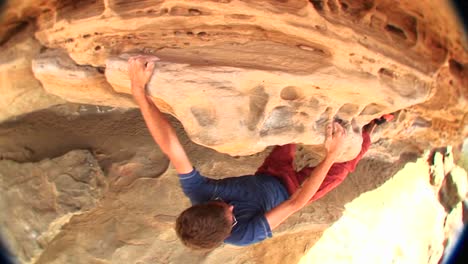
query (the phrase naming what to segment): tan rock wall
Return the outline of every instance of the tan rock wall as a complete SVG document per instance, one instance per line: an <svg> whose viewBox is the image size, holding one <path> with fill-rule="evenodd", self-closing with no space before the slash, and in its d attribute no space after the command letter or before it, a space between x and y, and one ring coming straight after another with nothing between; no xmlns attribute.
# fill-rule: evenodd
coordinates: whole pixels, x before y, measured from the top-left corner
<svg viewBox="0 0 468 264"><path fill-rule="evenodd" d="M40 81L47 92L54 94L68 101L76 103L89 104L127 108L136 106L130 95L120 95L115 92L105 79L103 69L86 66L81 66L77 65L64 53L57 50L45 52L37 56L32 63L32 68L34 72L34 76Z"/></svg>
<svg viewBox="0 0 468 264"><path fill-rule="evenodd" d="M10 0L6 1L2 1L0 5L1 10L0 17L0 44L3 44L18 32L25 28L31 22L33 22L36 17L43 11L52 9L57 1L55 0L42 0L38 1L34 0Z"/></svg>
<svg viewBox="0 0 468 264"><path fill-rule="evenodd" d="M41 46L32 36L33 30L31 25L2 45L0 52L0 122L19 115L31 112L65 102L56 96L45 92L38 80L33 75L31 64L32 59L40 53Z"/></svg>
<svg viewBox="0 0 468 264"><path fill-rule="evenodd" d="M11 0L2 21L3 29L37 16L36 38L47 48L60 50L36 55L33 71L48 92L73 102L113 106L134 107L130 99L113 91L129 93L124 63L115 59L124 53L147 53L159 56L163 66L154 78L149 91L162 109L182 121L191 138L198 143L232 155L255 153L270 145L294 142L319 146L323 139L323 124L335 117L339 117L350 123L349 131L352 137L342 161L353 157L357 151L360 127L381 114L402 110L392 130L377 135L375 140L382 139L382 149L377 149L376 154L390 153L394 157L405 151L421 151L424 145L436 146L459 143L468 133L466 111L468 58L465 39L449 5L427 1L422 2L377 0L353 1L342 0L286 1L280 3L276 1L141 1L137 3L97 0L74 5L72 1L44 1L36 5L30 2L15 5ZM22 91L16 85L6 86L14 95ZM23 112L43 107L33 102ZM10 110L5 102L3 109Z"/></svg>
<svg viewBox="0 0 468 264"><path fill-rule="evenodd" d="M359 128L377 116L423 103L445 90L439 79L451 79L454 73L439 70L456 53L457 57L452 63L463 71L467 55L463 50L457 23L451 18L447 26L435 26L444 17L450 18L451 9L443 4L438 15L425 8L418 13L413 3L405 2L398 5L391 1L370 1L352 2L330 0L326 1L290 1L280 4L270 1L255 2L245 1L204 1L202 7L189 1L142 1L137 4L124 4L118 1L96 1L76 7L63 0L55 8L39 15L36 36L46 47L64 49L77 64L105 67L107 80L117 92L129 93L129 84L125 77L125 63L119 63L113 56L128 52L155 54L161 58L163 67L156 74L149 90L161 108L181 120L192 139L198 143L232 155L241 155L262 151L266 146L291 142L316 145L323 141L323 124L334 117L342 118L352 124L350 131L352 141L359 142ZM44 78L44 70L34 67L37 76L47 88L51 86L49 78L62 78L66 86L60 67L71 68L70 62L59 63L63 57L38 59L49 76ZM65 95L62 88L48 89L79 103L81 97L88 103L123 104L118 101L105 100L92 102L94 96L79 95L79 88L72 85L69 95ZM451 106L451 116L443 116L449 122L465 113L466 102L462 100ZM417 115L433 116L438 114L431 111L418 111L404 120L412 130L418 130ZM435 146L446 141L455 142L465 135L464 129L434 142L425 137L417 142L431 141ZM404 140L412 141L411 133L402 133L407 127L402 126L386 136L391 140L405 134ZM95 77L85 75L81 90L92 91ZM347 143L348 149L342 160L351 159L357 152L357 144ZM437 123L422 128L428 134L438 133ZM451 24L455 34L441 35ZM273 24L265 12L269 12L276 17ZM465 94L459 83L454 83L455 89ZM107 86L99 80L99 87ZM48 62L56 67L47 67ZM432 14L425 18L424 13Z"/></svg>
<svg viewBox="0 0 468 264"><path fill-rule="evenodd" d="M91 209L95 207L107 187L107 182L98 164L88 151L74 151L53 160L45 160L35 164L30 163L20 164L7 160L0 161L0 185L1 193L0 206L2 213L0 219L2 227L2 237L6 237L9 246L22 263L30 260L42 251L55 237L60 231L62 225L69 221L70 217L74 214L78 214Z"/></svg>

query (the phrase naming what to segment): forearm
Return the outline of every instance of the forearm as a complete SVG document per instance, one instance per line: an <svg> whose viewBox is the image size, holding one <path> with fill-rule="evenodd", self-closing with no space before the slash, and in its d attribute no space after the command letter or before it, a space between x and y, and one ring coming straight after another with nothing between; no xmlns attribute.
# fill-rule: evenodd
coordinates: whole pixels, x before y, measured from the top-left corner
<svg viewBox="0 0 468 264"><path fill-rule="evenodd" d="M328 172L335 161L334 155L327 155L323 161L316 166L309 177L305 180L300 188L292 195L290 199L294 206L298 210L305 206L318 190L320 186L325 178Z"/></svg>
<svg viewBox="0 0 468 264"><path fill-rule="evenodd" d="M172 127L167 120L164 115L155 105L149 98L146 100L141 100L138 104L147 126L153 138L165 154L170 154L170 142L174 140L178 140Z"/></svg>
<svg viewBox="0 0 468 264"><path fill-rule="evenodd" d="M188 173L193 169L187 156L179 140L175 131L164 115L156 106L151 99L147 97L146 100L140 100L137 102L139 106L147 126L153 138L162 150L169 158L178 172L181 173Z"/></svg>
<svg viewBox="0 0 468 264"><path fill-rule="evenodd" d="M317 191L327 174L335 159L331 156L327 156L318 166L317 165L309 177L304 182L302 186L287 200L271 210L265 214L271 229L273 229L277 227L291 215L304 207Z"/></svg>
<svg viewBox="0 0 468 264"><path fill-rule="evenodd" d="M327 155L321 163L315 167L310 176L304 181L302 185L290 198L266 213L265 216L269 224L271 229L275 228L291 215L304 207L315 194L324 180L333 164L342 151L343 141L346 133L342 126L336 122L332 122L334 123L327 125L326 135L326 139L324 143L325 147L327 150Z"/></svg>

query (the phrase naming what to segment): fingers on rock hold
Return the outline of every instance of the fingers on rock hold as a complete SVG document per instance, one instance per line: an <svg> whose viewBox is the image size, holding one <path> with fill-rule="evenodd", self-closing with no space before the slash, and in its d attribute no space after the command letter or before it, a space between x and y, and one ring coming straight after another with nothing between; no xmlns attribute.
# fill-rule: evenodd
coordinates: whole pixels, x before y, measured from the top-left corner
<svg viewBox="0 0 468 264"><path fill-rule="evenodd" d="M326 128L326 134L328 135L332 135L333 133L333 124L331 123L327 125Z"/></svg>

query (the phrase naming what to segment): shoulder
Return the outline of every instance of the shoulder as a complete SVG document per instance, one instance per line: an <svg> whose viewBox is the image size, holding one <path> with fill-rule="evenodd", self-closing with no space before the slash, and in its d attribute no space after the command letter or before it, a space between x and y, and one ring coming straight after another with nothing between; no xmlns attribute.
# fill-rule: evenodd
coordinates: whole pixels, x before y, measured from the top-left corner
<svg viewBox="0 0 468 264"><path fill-rule="evenodd" d="M193 170L191 172L182 174L179 173L178 175L179 179L182 184L201 184L206 182L211 179L204 176L195 168L193 168Z"/></svg>
<svg viewBox="0 0 468 264"><path fill-rule="evenodd" d="M240 221L233 229L231 234L225 241L225 243L241 246L244 246L256 243L264 240L273 236L268 222L263 214L254 217L246 221Z"/></svg>
<svg viewBox="0 0 468 264"><path fill-rule="evenodd" d="M181 185L183 191L187 197L191 200L192 204L198 204L203 202L208 201L212 198L216 190L216 183L215 181L201 175L199 171L194 168L191 172L183 174L179 174L179 181Z"/></svg>

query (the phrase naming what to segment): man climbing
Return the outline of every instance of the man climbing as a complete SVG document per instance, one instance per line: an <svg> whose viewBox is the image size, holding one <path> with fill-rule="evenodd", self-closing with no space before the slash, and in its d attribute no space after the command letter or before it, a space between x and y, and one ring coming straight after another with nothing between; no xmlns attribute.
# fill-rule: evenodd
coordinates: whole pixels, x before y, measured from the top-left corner
<svg viewBox="0 0 468 264"><path fill-rule="evenodd" d="M164 153L168 156L179 175L180 182L184 192L194 205L181 213L176 222L176 231L183 244L193 249L213 249L222 244L223 242L241 246L256 243L272 236L272 231L290 216L311 202L320 198L341 183L350 172L354 170L359 161L370 146L370 135L377 122L372 122L364 127L362 149L356 158L347 162L335 163L336 158L341 154L346 133L342 126L336 122L327 126L324 145L327 151L326 157L314 168L308 167L298 172L294 171L293 164L295 145L291 144L275 147L254 176L233 177L217 180L202 176L192 165L173 128L145 92L146 86L152 75L157 57L137 56L129 59L129 73L133 97L140 108L151 135Z"/></svg>

